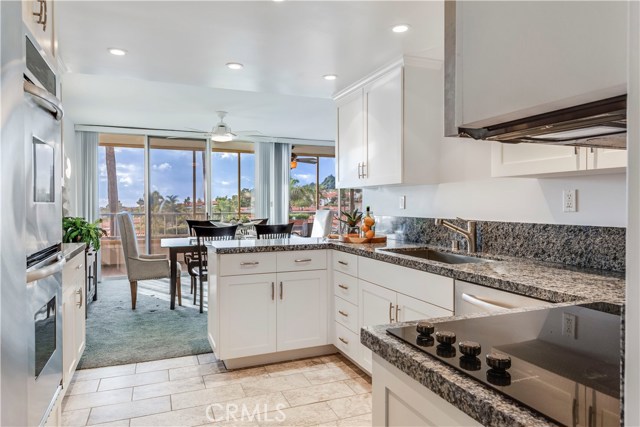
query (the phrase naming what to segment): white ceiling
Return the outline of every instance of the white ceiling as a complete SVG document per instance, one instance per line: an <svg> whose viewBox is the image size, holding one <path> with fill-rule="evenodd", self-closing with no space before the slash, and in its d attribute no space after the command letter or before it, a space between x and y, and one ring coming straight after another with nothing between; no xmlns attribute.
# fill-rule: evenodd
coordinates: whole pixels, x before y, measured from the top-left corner
<svg viewBox="0 0 640 427"><path fill-rule="evenodd" d="M229 110L228 122L234 130L256 129L268 135L324 139L333 139L335 135L335 114L331 95L369 73L404 54L441 59L443 40L443 3L439 1L373 1L369 2L335 1L140 1L57 1L56 13L60 55L69 72L63 79L63 94L69 115L76 123L102 124L185 129L189 127L209 130L216 120L215 110ZM403 34L391 33L390 28L397 23L408 23L412 30ZM109 47L125 48L129 54L118 58L106 52ZM226 62L242 62L246 69L239 71L228 70ZM322 79L323 74L338 74L339 78L333 82Z"/></svg>

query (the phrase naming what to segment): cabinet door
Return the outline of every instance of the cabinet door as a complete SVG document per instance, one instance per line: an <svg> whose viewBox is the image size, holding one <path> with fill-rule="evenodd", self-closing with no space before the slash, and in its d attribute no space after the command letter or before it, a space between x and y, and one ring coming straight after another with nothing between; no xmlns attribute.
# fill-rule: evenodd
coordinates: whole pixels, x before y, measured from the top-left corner
<svg viewBox="0 0 640 427"><path fill-rule="evenodd" d="M222 277L218 279L219 295L220 318L224 320L227 326L220 329L219 355L220 359L231 359L241 357L276 352L276 274L257 274L256 275L234 276Z"/></svg>
<svg viewBox="0 0 640 427"><path fill-rule="evenodd" d="M277 274L277 338L277 351L282 351L323 345L328 344L327 274L325 270L282 273Z"/></svg>
<svg viewBox="0 0 640 427"><path fill-rule="evenodd" d="M73 376L78 361L77 356L77 352L75 346L75 339L76 335L74 326L76 309L75 288L69 286L63 294L62 308L63 330L63 385L68 386Z"/></svg>
<svg viewBox="0 0 640 427"><path fill-rule="evenodd" d="M402 184L403 127L403 67L398 67L365 86L364 91L366 115L366 144L365 181L366 185Z"/></svg>
<svg viewBox="0 0 640 427"><path fill-rule="evenodd" d="M338 101L337 111L338 131L336 146L336 172L337 178L336 183L338 188L357 187L361 185L360 172L360 164L364 162L364 116L363 93L362 89L357 90Z"/></svg>
<svg viewBox="0 0 640 427"><path fill-rule="evenodd" d="M85 309L86 299L84 283L84 269L77 273L76 289L74 293L74 340L74 348L76 355L76 359L79 361L85 349L86 337L86 322Z"/></svg>
<svg viewBox="0 0 640 427"><path fill-rule="evenodd" d="M537 175L564 172L572 172L586 169L586 153L584 149L573 147L538 144L511 144L492 142L492 177Z"/></svg>
<svg viewBox="0 0 640 427"><path fill-rule="evenodd" d="M589 412L587 418L589 426L601 427L616 426L620 425L620 401L617 399L592 389L587 388L586 391L587 399L591 402L588 409Z"/></svg>
<svg viewBox="0 0 640 427"><path fill-rule="evenodd" d="M627 150L599 148L588 148L587 169L593 170L600 169L611 169L618 168L622 169L627 167Z"/></svg>
<svg viewBox="0 0 640 427"><path fill-rule="evenodd" d="M395 313L397 313L395 316L396 321L400 322L418 320L440 317L452 316L453 312L417 299L408 296L403 294L397 294Z"/></svg>
<svg viewBox="0 0 640 427"><path fill-rule="evenodd" d="M359 327L392 323L394 320L396 297L396 292L390 290L359 279ZM372 368L372 355L371 350L362 345L361 358L361 365L370 372Z"/></svg>

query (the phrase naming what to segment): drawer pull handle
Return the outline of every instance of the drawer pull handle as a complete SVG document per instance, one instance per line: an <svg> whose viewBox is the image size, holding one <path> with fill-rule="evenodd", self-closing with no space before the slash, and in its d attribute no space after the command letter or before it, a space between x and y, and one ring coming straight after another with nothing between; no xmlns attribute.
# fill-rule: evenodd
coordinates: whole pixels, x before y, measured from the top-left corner
<svg viewBox="0 0 640 427"><path fill-rule="evenodd" d="M258 261L255 261L251 262L241 262L240 265L243 266L255 266L259 264L259 262Z"/></svg>
<svg viewBox="0 0 640 427"><path fill-rule="evenodd" d="M349 287L345 285L341 284L339 284L338 287L342 288L340 289L348 290Z"/></svg>
<svg viewBox="0 0 640 427"><path fill-rule="evenodd" d="M348 266L348 262L347 262L340 260L339 259L338 263L345 266Z"/></svg>
<svg viewBox="0 0 640 427"><path fill-rule="evenodd" d="M281 280L280 285L280 300L283 300L283 283Z"/></svg>
<svg viewBox="0 0 640 427"><path fill-rule="evenodd" d="M399 319L399 311L401 311L399 304L398 303L395 307L395 321L397 322L401 321Z"/></svg>
<svg viewBox="0 0 640 427"><path fill-rule="evenodd" d="M342 342L347 345L349 344L349 341L341 337L337 338Z"/></svg>
<svg viewBox="0 0 640 427"><path fill-rule="evenodd" d="M272 300L275 300L275 282L271 282L271 296Z"/></svg>
<svg viewBox="0 0 640 427"><path fill-rule="evenodd" d="M83 294L82 289L77 289L75 293L79 296L79 300L80 301L76 302L77 307L80 308L82 307L83 299Z"/></svg>
<svg viewBox="0 0 640 427"><path fill-rule="evenodd" d="M394 306L393 303L390 302L389 309L389 323L393 323L394 321L392 317L392 311Z"/></svg>
<svg viewBox="0 0 640 427"><path fill-rule="evenodd" d="M310 258L306 258L302 259L297 259L296 258L295 263L297 263L311 262L313 260Z"/></svg>
<svg viewBox="0 0 640 427"><path fill-rule="evenodd" d="M349 315L349 314L341 310L338 310L338 313L345 317L348 317Z"/></svg>

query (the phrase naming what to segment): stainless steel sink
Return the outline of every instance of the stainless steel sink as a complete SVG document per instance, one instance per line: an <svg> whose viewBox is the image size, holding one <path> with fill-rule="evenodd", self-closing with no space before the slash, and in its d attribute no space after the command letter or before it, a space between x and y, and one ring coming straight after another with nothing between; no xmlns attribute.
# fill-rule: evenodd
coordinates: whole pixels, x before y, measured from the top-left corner
<svg viewBox="0 0 640 427"><path fill-rule="evenodd" d="M384 249L384 251L433 261L449 264L481 263L490 262L490 260L469 256L455 254L429 249Z"/></svg>

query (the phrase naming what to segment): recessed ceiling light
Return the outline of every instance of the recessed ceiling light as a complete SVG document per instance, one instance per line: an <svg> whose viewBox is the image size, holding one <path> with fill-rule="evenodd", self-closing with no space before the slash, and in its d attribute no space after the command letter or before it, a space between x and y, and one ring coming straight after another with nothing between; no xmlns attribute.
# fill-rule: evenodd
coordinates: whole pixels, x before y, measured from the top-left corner
<svg viewBox="0 0 640 427"><path fill-rule="evenodd" d="M240 70L244 68L243 64L240 63L230 62L225 65L230 69L235 70Z"/></svg>
<svg viewBox="0 0 640 427"><path fill-rule="evenodd" d="M123 49L117 48L109 48L108 50L112 55L119 56L123 56L127 54L127 51Z"/></svg>
<svg viewBox="0 0 640 427"><path fill-rule="evenodd" d="M328 75L324 75L323 77L325 80L332 81L337 79L337 75L333 74L326 74Z"/></svg>
<svg viewBox="0 0 640 427"><path fill-rule="evenodd" d="M410 26L406 24L400 24L393 27L392 30L395 33L402 33L407 32L410 28Z"/></svg>

